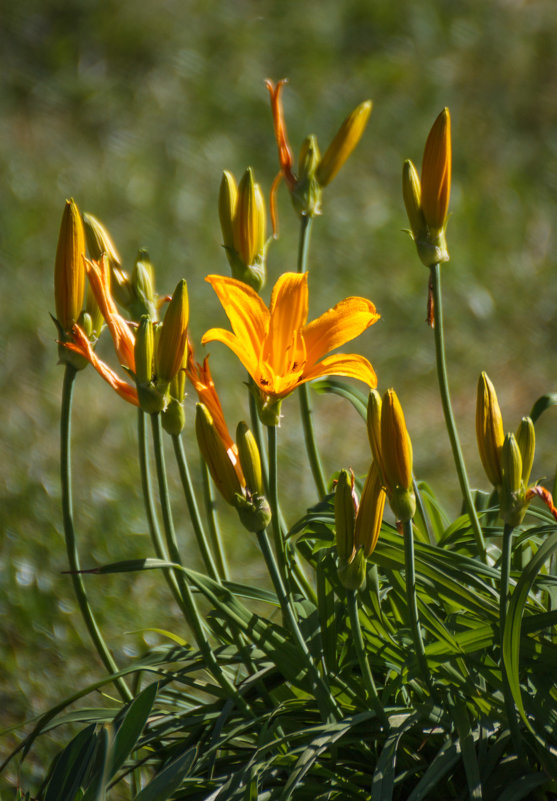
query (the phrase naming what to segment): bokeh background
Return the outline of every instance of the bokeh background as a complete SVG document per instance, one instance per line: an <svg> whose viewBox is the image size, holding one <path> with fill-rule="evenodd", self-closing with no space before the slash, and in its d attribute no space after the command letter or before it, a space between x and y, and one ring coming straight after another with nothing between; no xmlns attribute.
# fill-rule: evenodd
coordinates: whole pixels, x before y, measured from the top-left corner
<svg viewBox="0 0 557 801"><path fill-rule="evenodd" d="M22 724L74 689L103 674L75 608L66 563L59 508L58 427L62 370L56 363L52 274L60 217L67 196L106 222L128 270L139 247L149 248L161 293L171 291L182 276L189 281L194 342L208 327L226 322L204 275L228 270L218 227L217 194L223 168L240 175L249 164L267 193L278 167L264 78L290 78L283 96L291 143L296 152L306 134L316 133L323 151L347 113L368 96L375 102L370 124L357 150L325 193L323 216L315 222L310 260L311 316L317 315L346 295L361 294L373 299L383 318L354 345L374 362L381 390L393 385L401 398L414 444L416 475L429 481L452 514L459 510L458 491L437 393L432 333L424 324L427 276L408 237L400 187L401 164L409 156L419 165L427 132L442 107L451 107L455 164L448 239L452 261L443 270L449 372L457 420L473 485L485 487L474 443L475 387L479 371L486 370L497 387L507 429L513 429L538 396L555 388L557 278L554 229L557 216L557 15L554 0L281 0L143 0L23 0L3 6L0 30L0 310L1 457L0 466L0 728ZM85 567L150 553L136 462L136 414L89 369L78 377L74 422L75 500L81 558ZM124 664L162 636L147 629L182 630L160 576L96 576L87 581L92 603L118 662ZM349 466L363 472L369 460L363 425L346 401L319 397L314 400L326 470ZM291 522L314 500L300 438L296 399L284 403L285 419L281 432L281 490ZM243 371L222 345L213 345L211 361L230 425L247 416ZM282 271L295 268L298 224L284 186L279 199L280 237L269 249L267 290ZM252 540L230 520L226 537L237 579L266 580ZM555 415L550 411L539 421L535 475L552 477L555 469ZM35 749L22 768L23 787L30 789L66 732L61 730ZM185 559L198 566L184 503L174 482L178 530ZM186 439L193 465L197 460L191 436L193 399L189 397ZM18 731L0 735L0 757L18 742ZM13 787L13 768L0 782Z"/></svg>

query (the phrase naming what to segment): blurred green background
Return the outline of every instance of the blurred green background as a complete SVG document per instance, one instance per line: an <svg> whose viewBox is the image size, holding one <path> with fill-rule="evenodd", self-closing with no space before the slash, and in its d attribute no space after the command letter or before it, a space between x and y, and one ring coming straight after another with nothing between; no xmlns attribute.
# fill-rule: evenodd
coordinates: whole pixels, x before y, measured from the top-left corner
<svg viewBox="0 0 557 801"><path fill-rule="evenodd" d="M24 723L72 690L103 674L78 615L67 574L59 508L58 427L62 369L56 365L52 273L60 216L67 196L107 223L128 270L139 247L147 247L156 267L159 292L170 292L182 276L189 281L194 342L210 326L226 322L204 275L229 271L221 245L216 203L222 169L240 174L251 164L266 194L278 169L265 78L289 77L284 100L291 143L296 152L306 134L316 133L323 151L346 114L368 96L375 102L369 126L357 149L324 195L324 216L315 222L310 259L311 317L351 293L373 299L383 318L352 347L371 357L382 389L396 387L414 443L416 474L430 482L453 514L459 507L457 486L437 393L432 334L424 324L427 278L407 234L400 188L401 161L409 156L419 165L427 131L444 105L451 107L454 149L452 211L448 234L451 262L443 270L447 347L455 411L473 484L485 487L474 443L475 386L479 372L485 368L497 387L507 429L513 429L539 395L555 389L557 291L554 222L557 216L557 17L554 0L341 0L197 0L103 0L24 0L3 6L0 30L0 171L1 389L0 695L1 727ZM136 414L89 369L78 377L74 421L75 501L81 556L84 567L151 553L142 509L135 452ZM146 628L182 630L163 582L153 575L88 577L92 603L118 662L122 664L160 638ZM346 466L365 471L369 458L363 425L345 401L321 397L314 399L327 472ZM281 431L281 490L291 523L315 500L300 439L297 400L286 400ZM230 426L248 415L241 367L221 345L211 347L213 372ZM268 251L268 287L282 271L295 269L298 224L283 185L279 200L280 238ZM227 537L237 579L266 580L252 540L230 519ZM550 412L539 422L535 476L552 476L555 468L555 416ZM22 768L23 786L30 790L65 731L35 749ZM193 565L199 564L179 487L173 484L181 548ZM0 737L0 757L19 741L17 733ZM192 397L186 438L194 468L197 459L191 439ZM13 768L0 781L13 786Z"/></svg>

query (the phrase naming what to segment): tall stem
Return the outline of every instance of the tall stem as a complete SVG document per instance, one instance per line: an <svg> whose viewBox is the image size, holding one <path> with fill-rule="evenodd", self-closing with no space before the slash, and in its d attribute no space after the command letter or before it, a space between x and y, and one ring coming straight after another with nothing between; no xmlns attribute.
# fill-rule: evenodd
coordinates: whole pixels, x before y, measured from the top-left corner
<svg viewBox="0 0 557 801"><path fill-rule="evenodd" d="M351 625L353 640L365 688L370 702L373 707L380 722L385 729L389 728L389 723L383 707L378 696L375 684L367 656L362 636L358 611L357 597L356 590L346 590L348 608Z"/></svg>
<svg viewBox="0 0 557 801"><path fill-rule="evenodd" d="M145 424L146 414L138 408L138 444L141 482L146 514L151 539L157 558L168 561L168 553L160 529L155 509L149 464L149 452ZM176 578L170 568L163 571L168 585L178 605L183 609L183 604Z"/></svg>
<svg viewBox="0 0 557 801"><path fill-rule="evenodd" d="M217 661L205 632L203 623L189 585L185 579L183 571L176 571L176 576L187 614L187 619L193 632L197 646L203 656L206 667L229 696L233 698L244 713L251 717L252 713L249 707L234 685L226 675ZM151 414L153 439L162 514L168 550L171 560L182 566L175 533L167 481L162 440L162 428L159 414Z"/></svg>
<svg viewBox="0 0 557 801"><path fill-rule="evenodd" d="M431 269L431 281L434 303L434 335L435 339L437 371L443 410L463 499L470 519L478 553L482 560L486 561L486 551L484 537L471 494L469 482L454 418L451 403L446 365L446 360L444 340L441 282L441 264L435 264Z"/></svg>
<svg viewBox="0 0 557 801"><path fill-rule="evenodd" d="M257 533L258 540L279 601L285 622L306 662L308 673L324 720L340 720L340 714L336 702L324 680L317 670L299 626L288 594L278 567L265 530Z"/></svg>
<svg viewBox="0 0 557 801"><path fill-rule="evenodd" d="M505 704L511 736L517 754L522 757L523 753L518 716L508 679L506 668L504 663L503 646L509 591L509 585L512 550L512 540L514 527L505 523L503 534L501 561L501 571L499 617L500 634L502 686Z"/></svg>
<svg viewBox="0 0 557 801"><path fill-rule="evenodd" d="M75 595L84 621L92 641L101 660L109 673L117 673L119 669L110 652L99 628L88 600L80 569L80 565L76 541L73 512L71 473L71 414L76 371L73 366L66 364L65 369L62 395L61 416L61 490L63 523L67 554ZM113 681L124 702L132 700L133 696L123 678L119 677Z"/></svg>
<svg viewBox="0 0 557 801"><path fill-rule="evenodd" d="M418 613L416 589L415 566L413 531L412 520L402 522L403 530L405 557L405 575L407 602L409 617L410 628L419 669L426 686L432 691L432 682L426 659Z"/></svg>
<svg viewBox="0 0 557 801"><path fill-rule="evenodd" d="M328 493L323 469L314 431L312 417L312 409L308 385L303 383L299 388L299 394L301 414L306 449L315 485L320 498L324 497ZM308 271L308 257L313 217L304 214L301 218L301 223L298 250L297 271L302 274Z"/></svg>
<svg viewBox="0 0 557 801"><path fill-rule="evenodd" d="M278 496L278 464L277 441L277 426L268 426L269 472L268 486L269 495L269 499L272 515L272 519L271 523L272 527L275 549L279 563L279 571L282 579L286 580L289 573L289 569L286 550L280 519L280 508Z"/></svg>
<svg viewBox="0 0 557 801"><path fill-rule="evenodd" d="M217 568L208 542L200 515L192 484L185 452L182 440L180 435L173 435L172 439L175 455L186 500L196 539L206 568L210 577L219 582L221 581L221 577Z"/></svg>
<svg viewBox="0 0 557 801"><path fill-rule="evenodd" d="M221 534L216 508L216 499L214 489L205 460L201 458L200 460L203 486L203 490L207 520L208 520L209 532L211 539L219 572L224 580L229 580L229 570Z"/></svg>

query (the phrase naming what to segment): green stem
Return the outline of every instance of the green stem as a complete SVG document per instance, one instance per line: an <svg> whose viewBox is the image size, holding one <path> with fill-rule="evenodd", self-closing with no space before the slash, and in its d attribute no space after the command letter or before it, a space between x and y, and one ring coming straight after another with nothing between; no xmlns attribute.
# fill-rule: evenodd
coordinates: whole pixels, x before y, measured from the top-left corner
<svg viewBox="0 0 557 801"><path fill-rule="evenodd" d="M480 557L484 562L486 559L486 551L484 537L474 504L454 418L451 403L446 365L443 324L443 315L441 285L441 264L434 264L431 269L431 282L434 304L434 332L436 351L437 372L444 415L453 454L461 491L471 523L476 545Z"/></svg>
<svg viewBox="0 0 557 801"><path fill-rule="evenodd" d="M184 576L183 571L175 571L186 612L188 622L193 632L197 646L204 659L206 667L210 670L214 677L229 696L235 700L241 710L249 716L253 716L249 707L234 685L228 678L217 661L205 632L204 625L196 605L192 591ZM182 567L182 562L179 554L173 520L167 481L162 440L162 428L159 414L151 414L151 420L161 508L168 550L171 560Z"/></svg>
<svg viewBox="0 0 557 801"><path fill-rule="evenodd" d="M327 486L313 427L312 414L312 409L308 385L303 383L299 388L299 394L301 414L306 449L315 485L320 498L324 498L327 493ZM308 271L308 257L313 217L304 214L301 218L301 223L298 249L297 270L300 274Z"/></svg>
<svg viewBox="0 0 557 801"><path fill-rule="evenodd" d="M230 578L228 565L224 548L218 520L215 494L214 489L205 460L201 458L200 460L206 513L209 527L209 534L211 538L214 553L220 575L226 581Z"/></svg>
<svg viewBox="0 0 557 801"><path fill-rule="evenodd" d="M218 582L222 581L217 568L210 548L199 512L190 474L186 456L182 440L180 435L172 435L172 439L175 455L186 500L196 539L207 571L210 577Z"/></svg>
<svg viewBox="0 0 557 801"><path fill-rule="evenodd" d="M431 678L425 655L423 640L418 615L416 588L413 528L412 520L402 522L405 554L405 576L407 603L411 633L419 669L426 686L433 692Z"/></svg>
<svg viewBox="0 0 557 801"><path fill-rule="evenodd" d="M324 720L340 720L340 714L336 702L324 680L316 668L304 638L300 630L292 605L277 564L265 530L257 533L258 540L278 598L285 622L306 662L309 677L312 683L316 698Z"/></svg>
<svg viewBox="0 0 557 801"><path fill-rule="evenodd" d="M62 395L61 416L61 491L63 522L67 554L74 591L82 616L92 641L101 660L109 673L117 673L119 669L110 652L99 628L88 600L81 573L74 526L71 474L71 415L74 385L77 371L73 366L66 364L65 369ZM124 680L120 677L113 681L124 702L132 700L133 696Z"/></svg>
<svg viewBox="0 0 557 801"><path fill-rule="evenodd" d="M280 509L278 495L278 464L277 441L277 426L268 426L269 472L269 499L272 515L272 519L271 523L276 554L279 561L279 571L282 579L286 580L289 574L289 567L287 561L287 557L285 543L282 533Z"/></svg>
<svg viewBox="0 0 557 801"><path fill-rule="evenodd" d="M389 729L389 723L383 707L378 696L375 684L365 649L361 630L359 617L356 591L347 589L346 592L348 608L354 645L364 684L369 700L375 711L379 721L385 729Z"/></svg>
<svg viewBox="0 0 557 801"><path fill-rule="evenodd" d="M141 482L146 514L151 539L157 558L168 561L168 553L159 526L155 509L149 464L149 451L146 437L145 414L142 410L138 408L138 442ZM183 609L183 604L176 578L170 568L163 571L168 585L179 607Z"/></svg>
<svg viewBox="0 0 557 801"><path fill-rule="evenodd" d="M501 571L499 617L500 634L502 686L504 699L512 741L518 756L522 759L523 753L518 716L508 679L506 668L504 663L503 648L504 634L508 602L512 549L513 526L505 524L503 532L503 541L501 557Z"/></svg>

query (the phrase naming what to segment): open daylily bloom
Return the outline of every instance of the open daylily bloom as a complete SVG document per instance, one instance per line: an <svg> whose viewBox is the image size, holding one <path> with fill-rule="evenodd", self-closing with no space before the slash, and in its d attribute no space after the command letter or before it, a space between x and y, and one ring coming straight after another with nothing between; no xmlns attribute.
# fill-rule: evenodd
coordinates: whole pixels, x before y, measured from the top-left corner
<svg viewBox="0 0 557 801"><path fill-rule="evenodd" d="M206 278L217 294L231 323L233 332L215 327L204 334L201 342L219 341L228 346L238 357L259 388L263 401L278 402L302 383L328 375L352 377L362 381L372 388L378 384L375 373L367 358L356 354L339 354L326 356L330 351L353 339L378 320L380 316L371 301L360 297L348 297L313 321L307 324L308 306L307 274L285 273L276 281L268 308L254 290L237 280L219 275L211 275Z"/></svg>

